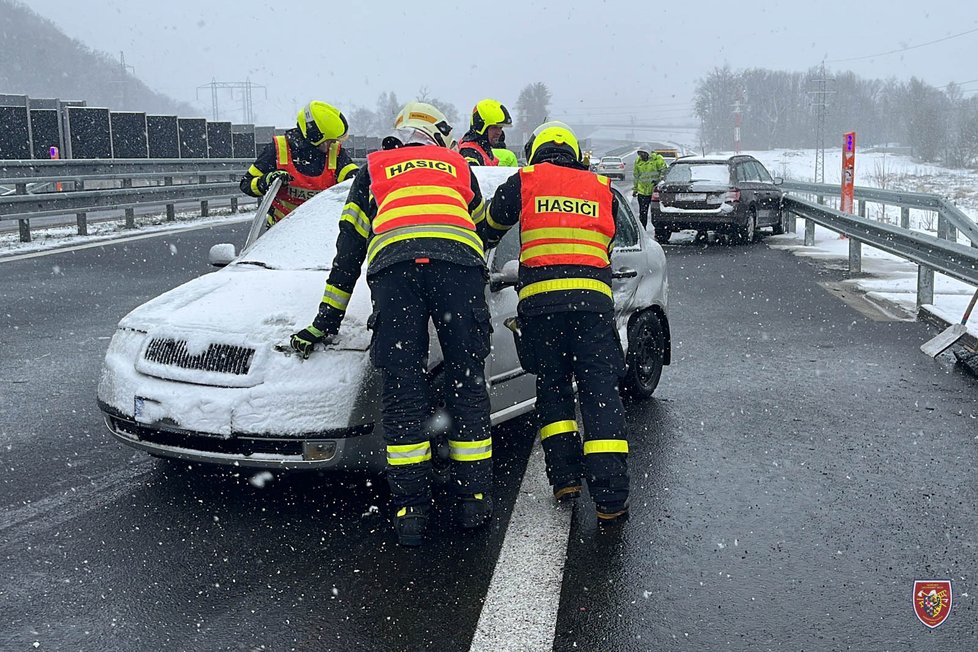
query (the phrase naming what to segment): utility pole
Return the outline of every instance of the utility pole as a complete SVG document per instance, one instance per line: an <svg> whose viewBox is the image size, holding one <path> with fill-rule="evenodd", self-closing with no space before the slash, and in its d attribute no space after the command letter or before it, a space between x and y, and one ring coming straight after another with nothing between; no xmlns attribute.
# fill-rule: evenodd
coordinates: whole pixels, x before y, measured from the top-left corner
<svg viewBox="0 0 978 652"><path fill-rule="evenodd" d="M738 99L733 103L734 125L734 143L735 153L740 154L741 152L741 131L742 123L743 101L743 89L738 90Z"/></svg>
<svg viewBox="0 0 978 652"><path fill-rule="evenodd" d="M210 88L213 121L218 121L220 116L219 101L219 90L226 89L231 91L232 99L235 90L241 91L241 101L242 121L247 124L254 124L253 95L253 89L262 89L267 100L267 90L265 86L253 83L248 78L244 81L228 82L213 80L209 83L197 87L196 99L200 100L200 90Z"/></svg>
<svg viewBox="0 0 978 652"><path fill-rule="evenodd" d="M827 97L835 92L826 88L830 80L826 78L824 60L820 67L819 77L815 80L817 89L808 93L813 96L813 103L816 113L816 151L814 177L814 183L824 183L825 137L827 106Z"/></svg>
<svg viewBox="0 0 978 652"><path fill-rule="evenodd" d="M132 66L128 66L125 62L124 52L120 51L120 71L119 78L116 82L120 84L120 109L124 110L128 108L128 95L127 91L129 72L134 76L134 69Z"/></svg>

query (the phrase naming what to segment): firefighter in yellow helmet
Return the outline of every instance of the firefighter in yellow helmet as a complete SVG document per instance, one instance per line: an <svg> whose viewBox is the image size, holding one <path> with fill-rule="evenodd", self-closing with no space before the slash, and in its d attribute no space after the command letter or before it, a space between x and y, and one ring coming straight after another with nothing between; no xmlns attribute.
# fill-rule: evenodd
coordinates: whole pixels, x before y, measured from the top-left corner
<svg viewBox="0 0 978 652"><path fill-rule="evenodd" d="M614 318L610 254L616 231L614 216L618 208L608 178L594 174L583 165L577 137L567 125L554 121L539 126L525 147L528 164L497 188L489 207L482 233L487 246L494 246L510 226L520 223L520 246L518 288L518 349L523 369L535 374L539 434L546 457L547 473L557 501L579 496L585 477L600 523L610 523L627 518L629 484L624 411L617 387L626 365ZM575 417L575 380L584 428L583 441Z"/></svg>
<svg viewBox="0 0 978 652"><path fill-rule="evenodd" d="M512 126L512 118L507 108L497 100L489 99L483 99L477 103L473 109L470 120L470 128L464 135L459 143L459 152L472 166L496 166L500 164L492 151L501 140L504 127Z"/></svg>
<svg viewBox="0 0 978 652"><path fill-rule="evenodd" d="M334 258L318 313L310 326L291 336L292 349L307 357L319 342L329 342L337 334L364 262L374 310L368 326L372 329L371 362L381 372L382 420L387 457L387 476L392 492L395 529L400 545L415 546L422 544L431 504L432 447L425 426L431 406L428 384L429 320L434 323L444 359L442 366L446 402L453 428L447 439L459 527L470 530L485 525L491 517L492 447L485 361L490 349L490 315L485 296L486 275L484 247L476 229L484 219L484 204L477 179L459 153L451 150L451 127L443 113L429 103L409 102L395 119L395 137L384 138L384 150L371 153L352 184L341 219Z"/></svg>
<svg viewBox="0 0 978 652"><path fill-rule="evenodd" d="M319 101L312 101L297 113L297 126L281 136L275 136L272 143L265 146L255 162L243 176L239 186L243 192L254 197L262 197L276 178L283 182L269 210L267 218L268 226L272 226L317 193L351 177L358 169L342 146L349 130L347 120L341 111L332 105Z"/></svg>

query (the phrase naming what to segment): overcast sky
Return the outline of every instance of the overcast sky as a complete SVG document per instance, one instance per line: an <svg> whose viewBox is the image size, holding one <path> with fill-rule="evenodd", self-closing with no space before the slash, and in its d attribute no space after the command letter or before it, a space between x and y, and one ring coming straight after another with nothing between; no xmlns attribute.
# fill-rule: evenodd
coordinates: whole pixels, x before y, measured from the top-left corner
<svg viewBox="0 0 978 652"><path fill-rule="evenodd" d="M347 109L359 104L374 109L379 93L392 90L403 103L425 86L432 95L452 102L464 113L481 97L495 97L512 108L522 86L543 80L553 92L552 117L575 118L600 116L606 120L670 123L691 120L691 97L695 82L715 66L804 70L826 59L831 70L849 69L864 77L920 77L934 85L970 81L964 88L978 90L978 5L962 0L863 0L824 0L817 2L700 0L568 2L428 0L424 3L219 0L167 0L163 2L120 0L26 0L26 4L90 47L117 56L121 50L142 81L176 99L194 102L198 87L211 81L250 81L268 88L253 95L258 123L285 126L293 120L297 107L309 99L324 99ZM223 92L221 119L241 121L240 105ZM196 104L210 118L210 90L203 89Z"/></svg>

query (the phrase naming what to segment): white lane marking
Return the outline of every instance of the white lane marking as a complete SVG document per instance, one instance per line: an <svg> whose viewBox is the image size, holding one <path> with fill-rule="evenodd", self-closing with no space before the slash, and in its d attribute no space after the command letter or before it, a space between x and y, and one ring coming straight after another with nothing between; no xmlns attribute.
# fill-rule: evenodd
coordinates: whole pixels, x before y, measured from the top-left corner
<svg viewBox="0 0 978 652"><path fill-rule="evenodd" d="M241 217L232 217L221 220L215 220L202 224L191 226L171 226L154 230L150 232L134 236L116 237L109 235L104 237L96 235L91 237L100 239L82 244L62 247L57 247L7 256L0 254L0 263L9 262L64 253L79 250L112 245L172 234L176 232L185 232L234 223L253 220L253 215L245 215Z"/></svg>
<svg viewBox="0 0 978 652"><path fill-rule="evenodd" d="M572 505L555 505L545 472L544 454L537 440L530 456L469 652L524 651L549 651L553 649L562 580L570 530Z"/></svg>

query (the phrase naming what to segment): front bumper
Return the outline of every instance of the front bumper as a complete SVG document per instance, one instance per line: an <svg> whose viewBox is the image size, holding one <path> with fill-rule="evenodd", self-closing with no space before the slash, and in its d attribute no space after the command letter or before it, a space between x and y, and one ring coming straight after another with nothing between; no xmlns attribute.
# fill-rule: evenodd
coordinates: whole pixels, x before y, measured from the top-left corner
<svg viewBox="0 0 978 652"><path fill-rule="evenodd" d="M122 414L102 404L101 408L107 428L113 436L126 445L151 455L193 462L274 470L287 470L360 469L378 471L383 469L385 463L381 439L373 424L291 436L278 436L243 434L234 433L229 437L185 430L166 424L149 425L137 422L130 416Z"/></svg>

